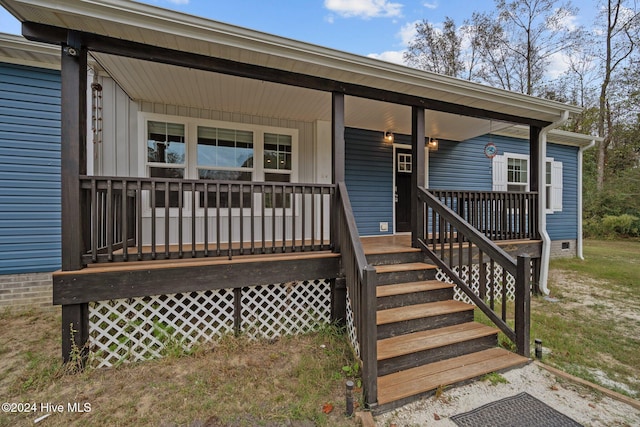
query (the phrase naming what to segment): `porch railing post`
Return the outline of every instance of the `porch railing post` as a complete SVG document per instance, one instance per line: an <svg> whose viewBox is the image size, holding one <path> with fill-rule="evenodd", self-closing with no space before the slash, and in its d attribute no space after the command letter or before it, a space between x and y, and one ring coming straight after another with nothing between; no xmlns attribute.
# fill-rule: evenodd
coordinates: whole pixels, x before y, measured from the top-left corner
<svg viewBox="0 0 640 427"><path fill-rule="evenodd" d="M337 185L345 180L345 140L344 135L345 131L344 116L345 111L344 102L344 93L332 92L332 184ZM338 190L333 195L333 202L331 211L330 238L330 243L333 247L333 252L340 252L340 243L337 214L338 216Z"/></svg>
<svg viewBox="0 0 640 427"><path fill-rule="evenodd" d="M364 332L361 343L363 367L362 371L364 395L365 401L369 407L374 407L377 403L377 338L376 309L376 269L369 265L364 270L362 302L360 309L363 310L362 317L364 326L362 329Z"/></svg>
<svg viewBox="0 0 640 427"><path fill-rule="evenodd" d="M82 303L78 304L62 305L62 356L64 364L70 362L77 364L76 368L82 368L86 362L88 351L87 343L89 339L89 310L88 303Z"/></svg>
<svg viewBox="0 0 640 427"><path fill-rule="evenodd" d="M61 211L62 270L80 270L83 266L82 255L86 248L85 241L89 240L89 228L88 215L89 211L86 192L81 191L79 177L86 174L86 144L87 104L86 100L87 84L87 52L74 32L69 32L67 44L62 45L61 59Z"/></svg>
<svg viewBox="0 0 640 427"><path fill-rule="evenodd" d="M517 350L519 354L529 358L530 352L530 304L531 282L531 258L527 255L520 255L517 259L517 268L515 294L515 321L516 343Z"/></svg>
<svg viewBox="0 0 640 427"><path fill-rule="evenodd" d="M424 212L422 208L422 204L418 200L418 187L424 187L425 165L425 112L424 108L414 106L412 109L412 134L411 138L412 146L412 163L411 186L411 219L412 247L419 247L418 239L421 232L424 228Z"/></svg>

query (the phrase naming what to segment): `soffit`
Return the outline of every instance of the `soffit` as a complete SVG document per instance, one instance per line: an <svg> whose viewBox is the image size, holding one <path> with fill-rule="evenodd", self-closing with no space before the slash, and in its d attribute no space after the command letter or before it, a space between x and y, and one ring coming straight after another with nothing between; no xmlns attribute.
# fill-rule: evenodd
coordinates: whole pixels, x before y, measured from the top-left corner
<svg viewBox="0 0 640 427"><path fill-rule="evenodd" d="M311 122L318 120L331 121L331 95L325 92L192 69L99 53L91 53L97 67L115 80L132 100L214 110L264 117ZM411 109L407 106L347 96L345 100L345 124L350 127L407 134L411 134ZM489 128L495 129L510 125L458 115L428 110L425 114L426 135L442 139L461 141L489 132Z"/></svg>
<svg viewBox="0 0 640 427"><path fill-rule="evenodd" d="M564 110L574 113L580 112L579 108L493 88L461 80L292 40L134 2L123 0L56 0L0 0L1 4L23 22L29 21L174 49L256 65L380 89L549 122L556 121Z"/></svg>
<svg viewBox="0 0 640 427"><path fill-rule="evenodd" d="M58 47L29 41L20 36L0 33L0 61L8 63L37 67L52 69L60 69L60 50Z"/></svg>

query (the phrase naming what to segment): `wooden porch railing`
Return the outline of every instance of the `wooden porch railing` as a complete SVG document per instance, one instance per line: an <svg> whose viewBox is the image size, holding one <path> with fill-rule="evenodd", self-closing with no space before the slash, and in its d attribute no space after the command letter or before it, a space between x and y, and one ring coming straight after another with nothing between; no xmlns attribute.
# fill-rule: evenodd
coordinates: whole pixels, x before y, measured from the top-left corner
<svg viewBox="0 0 640 427"><path fill-rule="evenodd" d="M429 192L443 204L451 209L472 226L483 233L490 239L495 241L517 239L538 239L538 192L497 192L475 191L445 190L430 189Z"/></svg>
<svg viewBox="0 0 640 427"><path fill-rule="evenodd" d="M418 230L418 243L429 256L497 327L515 344L519 354L529 357L531 270L531 261L529 256L520 256L515 260L494 243L484 234L430 192L420 187L418 191L418 210L425 220L423 229ZM511 308L506 297L506 284L508 274L515 278L515 302ZM472 289L474 267L478 270L479 289L478 296ZM496 313L495 289L498 285L502 286L502 298L498 303L500 310ZM513 329L508 323L513 320Z"/></svg>
<svg viewBox="0 0 640 427"><path fill-rule="evenodd" d="M368 407L373 407L377 402L377 338L376 315L376 292L377 280L375 268L367 263L350 202L345 183L340 181L337 186L337 200L339 240L339 244L348 293L348 303L353 314L353 318L362 366L362 372L364 399Z"/></svg>
<svg viewBox="0 0 640 427"><path fill-rule="evenodd" d="M162 259L232 256L242 254L256 254L327 250L331 248L329 239L330 213L334 186L329 184L310 184L270 182L217 181L146 178L81 176L80 183L88 208L85 214L89 216L89 236L85 237L84 264L114 261L136 261Z"/></svg>

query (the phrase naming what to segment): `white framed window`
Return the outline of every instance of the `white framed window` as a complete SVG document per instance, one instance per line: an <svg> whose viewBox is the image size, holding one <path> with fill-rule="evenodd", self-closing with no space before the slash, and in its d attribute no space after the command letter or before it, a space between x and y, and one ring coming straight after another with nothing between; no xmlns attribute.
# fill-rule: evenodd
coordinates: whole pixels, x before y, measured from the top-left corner
<svg viewBox="0 0 640 427"><path fill-rule="evenodd" d="M217 127L197 126L197 178L211 180L244 181L250 182L254 180L254 136L252 131L223 128ZM243 203L240 202L240 195L236 193L231 196L231 207L235 208L252 206L252 195L248 193L243 194ZM214 194L209 194L208 206L216 207L216 198ZM229 198L221 198L219 207L229 207ZM200 194L199 207L204 207L204 194Z"/></svg>
<svg viewBox="0 0 640 427"><path fill-rule="evenodd" d="M264 169L264 181L271 182L291 182L292 160L292 139L291 135L271 133L264 133L264 149L263 153L264 159L263 163ZM265 194L265 208L280 207L291 208L291 199L290 195L276 194Z"/></svg>
<svg viewBox="0 0 640 427"><path fill-rule="evenodd" d="M187 152L186 147L186 136L184 124L165 121L154 121L148 120L146 128L146 172L147 176L157 178L185 178L185 170L187 162L186 156ZM163 209L166 205L165 191L161 190L156 190L155 195L155 207ZM175 208L179 206L181 195L176 192L169 192L169 207Z"/></svg>
<svg viewBox="0 0 640 427"><path fill-rule="evenodd" d="M298 130L294 129L162 115L151 113L139 113L139 138L147 143L141 144L140 168L142 176L164 178L198 179L236 181L257 181L296 182L298 166L297 157ZM220 207L238 208L242 205L246 210L254 207L254 195L245 193L241 203L239 194L233 194L230 201L226 198L220 199ZM175 208L181 204L186 209L190 209L191 200L180 200L179 197L188 198L188 193L182 196L170 191L169 207ZM290 199L277 194L274 201L265 197L265 207L290 207ZM155 200L155 208L165 208L164 190L157 190ZM205 194L198 194L195 208L203 211ZM210 194L206 204L210 207L216 207L215 194ZM152 201L144 203L149 215Z"/></svg>
<svg viewBox="0 0 640 427"><path fill-rule="evenodd" d="M501 155L494 156L492 165L493 191L529 191L530 187L529 161L529 156L520 154L508 153ZM563 181L562 162L555 161L553 158L547 158L545 169L545 186L539 197L544 197L546 209L548 213L558 212L562 211L562 201Z"/></svg>
<svg viewBox="0 0 640 427"><path fill-rule="evenodd" d="M529 171L528 166L529 160L524 158L512 157L507 157L507 191L512 192L526 192L529 188Z"/></svg>

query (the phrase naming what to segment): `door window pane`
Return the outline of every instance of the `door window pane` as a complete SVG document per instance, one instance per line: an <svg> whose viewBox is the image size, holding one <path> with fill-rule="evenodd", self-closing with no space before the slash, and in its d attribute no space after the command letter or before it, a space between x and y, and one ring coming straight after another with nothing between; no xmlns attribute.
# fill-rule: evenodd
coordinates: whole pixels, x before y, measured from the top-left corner
<svg viewBox="0 0 640 427"><path fill-rule="evenodd" d="M398 156L397 167L398 172L409 173L413 172L412 171L412 154L404 153L398 153L397 158Z"/></svg>

